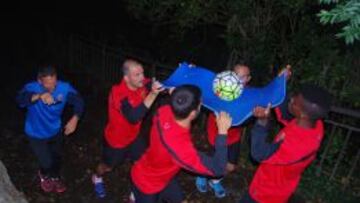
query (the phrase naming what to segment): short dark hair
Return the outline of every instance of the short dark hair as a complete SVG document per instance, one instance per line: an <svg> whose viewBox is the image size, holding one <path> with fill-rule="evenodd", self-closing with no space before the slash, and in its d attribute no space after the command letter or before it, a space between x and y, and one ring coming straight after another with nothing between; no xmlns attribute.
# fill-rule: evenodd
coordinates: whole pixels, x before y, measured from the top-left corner
<svg viewBox="0 0 360 203"><path fill-rule="evenodd" d="M37 76L39 78L41 78L49 76L53 76L57 75L57 73L56 68L52 65L48 65L44 66L41 66L38 71Z"/></svg>
<svg viewBox="0 0 360 203"><path fill-rule="evenodd" d="M200 104L201 100L201 91L198 87L191 85L181 85L183 86L176 87L174 91L172 92L170 100L171 108L174 113L176 119L184 119L189 116L189 115L192 111L197 109Z"/></svg>
<svg viewBox="0 0 360 203"><path fill-rule="evenodd" d="M234 67L240 65L241 66L245 66L249 67L248 62L244 59L238 59L234 65Z"/></svg>
<svg viewBox="0 0 360 203"><path fill-rule="evenodd" d="M326 117L331 108L332 102L333 99L331 94L329 92L322 88L316 85L312 84L304 84L300 87L299 92L303 97L305 101L304 104L304 110L306 114L311 118L309 119L315 120L320 119Z"/></svg>

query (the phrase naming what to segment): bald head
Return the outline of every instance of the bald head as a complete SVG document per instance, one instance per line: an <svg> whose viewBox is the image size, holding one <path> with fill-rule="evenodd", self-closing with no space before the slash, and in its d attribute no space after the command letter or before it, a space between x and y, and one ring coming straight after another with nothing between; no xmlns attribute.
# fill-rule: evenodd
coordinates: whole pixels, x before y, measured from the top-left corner
<svg viewBox="0 0 360 203"><path fill-rule="evenodd" d="M143 87L145 78L144 76L144 72L142 64L135 60L131 59L128 59L124 62L123 67L123 78L130 89L135 90L139 88Z"/></svg>
<svg viewBox="0 0 360 203"><path fill-rule="evenodd" d="M135 68L139 68L143 69L142 64L141 65L138 61L131 59L127 59L123 64L122 68L123 74L124 76L129 74L130 70L131 69Z"/></svg>

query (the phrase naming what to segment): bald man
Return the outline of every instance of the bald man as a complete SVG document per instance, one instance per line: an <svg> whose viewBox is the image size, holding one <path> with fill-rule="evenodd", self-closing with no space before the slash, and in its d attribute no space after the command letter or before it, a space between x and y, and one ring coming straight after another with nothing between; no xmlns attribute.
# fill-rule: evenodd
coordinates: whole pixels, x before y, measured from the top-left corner
<svg viewBox="0 0 360 203"><path fill-rule="evenodd" d="M156 99L158 95L163 89L160 83L156 81L151 82L150 80L145 78L142 64L135 60L126 59L122 67L123 77L119 84L113 86L109 95L108 102L108 121L104 133L104 141L102 162L96 167L96 172L92 177L92 181L94 184L96 196L99 198L106 198L106 193L105 186L102 178L104 174L111 171L115 166L121 164L127 157L134 161L138 159L146 148L145 141L138 136L142 121L149 109Z"/></svg>

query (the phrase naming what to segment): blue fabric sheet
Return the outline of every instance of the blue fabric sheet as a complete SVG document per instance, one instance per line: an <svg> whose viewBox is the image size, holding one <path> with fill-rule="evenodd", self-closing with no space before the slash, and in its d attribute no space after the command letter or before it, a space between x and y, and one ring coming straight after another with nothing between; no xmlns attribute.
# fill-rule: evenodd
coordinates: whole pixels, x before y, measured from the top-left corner
<svg viewBox="0 0 360 203"><path fill-rule="evenodd" d="M282 103L286 95L286 81L285 74L280 75L274 79L267 85L263 87L245 87L242 93L237 99L230 101L223 100L214 94L212 85L216 74L208 69L202 67L189 65L190 64L184 62L180 64L178 68L164 81L162 83L167 87L174 87L187 84L198 86L202 92L203 106L204 106L212 111L216 114L221 111L227 111L232 117L232 126L240 125L247 119L252 116L252 111L255 106L266 106L269 102L274 107Z"/></svg>

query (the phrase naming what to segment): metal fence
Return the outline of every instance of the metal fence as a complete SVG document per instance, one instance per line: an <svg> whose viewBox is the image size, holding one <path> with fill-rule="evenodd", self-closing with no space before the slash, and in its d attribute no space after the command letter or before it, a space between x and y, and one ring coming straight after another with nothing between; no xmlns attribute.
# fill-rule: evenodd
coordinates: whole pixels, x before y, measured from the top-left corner
<svg viewBox="0 0 360 203"><path fill-rule="evenodd" d="M68 71L81 77L81 84L75 84L78 86L88 86L92 94L96 95L113 84L119 81L121 77L121 64L124 59L128 57L136 58L145 64L145 71L148 76L157 78L161 80L166 78L175 69L176 65L172 66L161 64L143 57L139 54L123 49L115 49L103 43L96 42L77 36L71 36L69 42L69 67ZM359 168L360 150L358 146L360 145L360 113L352 110L334 107L330 118L326 121L326 135L319 153L318 159L316 160L318 176L327 176L329 181L341 183L344 189L354 184L360 185L360 176L356 172Z"/></svg>
<svg viewBox="0 0 360 203"><path fill-rule="evenodd" d="M333 107L331 112L332 114L329 119L325 120L327 130L325 139L322 145L322 149L317 163L317 176L324 175L329 176L329 182L334 181L342 185L342 189L344 190L350 186L360 186L360 175L354 173L359 169L360 149L359 147L360 143L360 128L358 127L360 123L360 112L343 108Z"/></svg>
<svg viewBox="0 0 360 203"><path fill-rule="evenodd" d="M145 72L148 77L155 77L159 79L163 79L173 71L171 67L146 58L146 57L137 50L132 52L124 48L114 48L104 43L92 41L77 35L72 35L69 40L69 59L67 72L77 78L76 75L82 77L81 84L75 84L80 81L74 81L75 85L84 86L84 83L94 89L93 94L103 88L108 88L113 84L119 82L122 76L121 65L125 58L134 58L140 60L144 65Z"/></svg>

